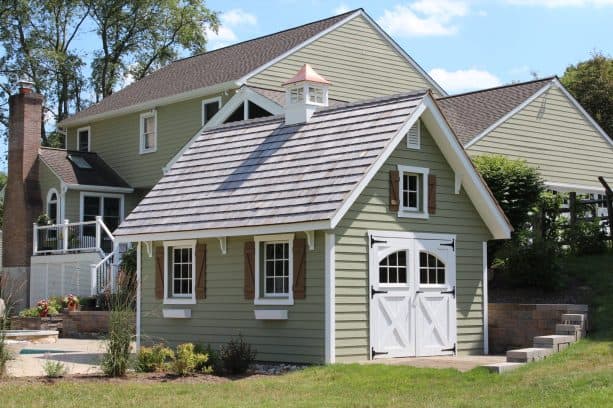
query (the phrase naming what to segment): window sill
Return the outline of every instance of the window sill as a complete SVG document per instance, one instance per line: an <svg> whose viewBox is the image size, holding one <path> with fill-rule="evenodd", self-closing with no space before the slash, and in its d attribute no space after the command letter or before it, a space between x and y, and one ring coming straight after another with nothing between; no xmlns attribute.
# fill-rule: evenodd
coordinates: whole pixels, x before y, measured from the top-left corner
<svg viewBox="0 0 613 408"><path fill-rule="evenodd" d="M195 298L167 298L163 300L163 304L174 305L186 305L186 304L190 305L194 305L197 303Z"/></svg>
<svg viewBox="0 0 613 408"><path fill-rule="evenodd" d="M254 310L255 320L288 320L288 310Z"/></svg>
<svg viewBox="0 0 613 408"><path fill-rule="evenodd" d="M257 305L292 305L294 304L293 297L286 297L282 298L255 298L254 300L254 304Z"/></svg>
<svg viewBox="0 0 613 408"><path fill-rule="evenodd" d="M154 153L157 151L157 148L154 149L142 150L139 151L140 156L141 155L147 154Z"/></svg>
<svg viewBox="0 0 613 408"><path fill-rule="evenodd" d="M424 219L428 219L429 217L429 213L425 212L409 211L404 210L400 210L398 213L398 217L403 218L411 218Z"/></svg>

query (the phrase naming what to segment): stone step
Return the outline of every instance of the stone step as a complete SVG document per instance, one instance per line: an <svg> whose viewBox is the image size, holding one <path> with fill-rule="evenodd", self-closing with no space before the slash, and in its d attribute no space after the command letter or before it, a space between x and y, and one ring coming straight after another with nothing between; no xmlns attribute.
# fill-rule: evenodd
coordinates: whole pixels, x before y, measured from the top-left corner
<svg viewBox="0 0 613 408"><path fill-rule="evenodd" d="M567 324L556 324L556 334L561 335L568 335L575 336L575 339L578 340L586 335L581 325Z"/></svg>
<svg viewBox="0 0 613 408"><path fill-rule="evenodd" d="M538 336L534 337L533 342L533 346L536 348L551 348L555 352L561 351L567 347L571 344L576 341L576 337L569 335L549 335L545 336Z"/></svg>
<svg viewBox="0 0 613 408"><path fill-rule="evenodd" d="M507 372L512 371L526 364L525 363L511 362L501 362L499 363L488 364L481 366L491 371L489 372L500 374Z"/></svg>
<svg viewBox="0 0 613 408"><path fill-rule="evenodd" d="M531 362L541 360L553 353L553 348L523 348L521 349L509 350L506 355L507 357L507 362L522 363Z"/></svg>
<svg viewBox="0 0 613 408"><path fill-rule="evenodd" d="M575 322L583 322L586 320L586 316L583 314L574 313L576 314L567 313L569 314L563 314L561 315L561 319L564 323L564 321Z"/></svg>

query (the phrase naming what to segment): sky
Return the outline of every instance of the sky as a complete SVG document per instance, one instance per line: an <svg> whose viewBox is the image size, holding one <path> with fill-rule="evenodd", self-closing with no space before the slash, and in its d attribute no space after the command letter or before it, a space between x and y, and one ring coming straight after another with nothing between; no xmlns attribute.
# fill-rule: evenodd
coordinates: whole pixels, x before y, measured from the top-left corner
<svg viewBox="0 0 613 408"><path fill-rule="evenodd" d="M485 88L552 75L562 76L567 66L588 59L595 50L613 57L613 0L389 0L367 1L339 0L274 0L262 1L228 0L209 0L205 2L210 9L220 12L221 27L218 33L208 32L210 50L293 27L358 8L362 8L426 71L450 94ZM88 49L96 39L92 26L89 33L77 39L79 48ZM5 157L6 145L0 144L0 157ZM6 171L6 162L0 159L0 171Z"/></svg>

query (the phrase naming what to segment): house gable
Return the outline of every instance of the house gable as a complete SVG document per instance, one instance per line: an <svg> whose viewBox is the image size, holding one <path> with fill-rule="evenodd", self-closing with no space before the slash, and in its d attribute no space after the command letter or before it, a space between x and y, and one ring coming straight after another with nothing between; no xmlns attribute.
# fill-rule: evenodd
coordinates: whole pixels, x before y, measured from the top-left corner
<svg viewBox="0 0 613 408"><path fill-rule="evenodd" d="M363 361L368 354L368 305L369 299L364 289L369 287L368 276L368 259L369 253L368 230L399 231L455 234L457 238L457 262L458 348L460 353L480 353L483 346L482 278L481 250L483 241L491 239L491 234L465 190L455 193L455 173L430 133L428 126L422 123L421 144L419 151L408 149L405 143L400 143L370 181L345 214L335 229L336 243L335 249L336 331L336 361ZM396 213L389 210L389 172L397 169L398 164L427 168L436 176L436 214L430 214L429 219L399 218Z"/></svg>
<svg viewBox="0 0 613 408"><path fill-rule="evenodd" d="M387 38L382 34L365 13L361 12L347 22L262 71L247 79L247 84L273 89L282 89L281 84L296 73L305 63L309 63L321 74L332 83L330 90L330 98L348 101L354 101L403 92L420 90L432 88L434 93L440 96L445 92L416 64L405 55Z"/></svg>
<svg viewBox="0 0 613 408"><path fill-rule="evenodd" d="M500 154L515 159L525 160L528 165L538 168L541 175L552 188L556 187L573 186L582 189L592 189L597 191L603 189L596 176L602 176L609 180L613 180L613 143L578 106L572 98L555 79L549 88L525 106L516 111L509 117L478 140L467 147L467 152L472 156L488 154Z"/></svg>

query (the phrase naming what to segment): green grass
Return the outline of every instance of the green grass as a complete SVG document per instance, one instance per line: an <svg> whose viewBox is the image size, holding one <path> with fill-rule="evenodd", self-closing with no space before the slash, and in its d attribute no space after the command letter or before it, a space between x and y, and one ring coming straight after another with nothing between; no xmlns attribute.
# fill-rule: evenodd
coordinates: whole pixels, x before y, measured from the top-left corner
<svg viewBox="0 0 613 408"><path fill-rule="evenodd" d="M131 407L204 406L210 407L287 406L320 407L325 406L359 406L506 407L586 407L613 406L613 254L593 257L565 259L566 271L572 271L593 290L592 319L598 330L593 337L579 342L570 348L543 361L530 364L514 372L502 375L492 375L481 368L463 374L453 370L420 369L410 367L365 365L336 365L325 367L315 367L283 376L250 378L224 383L189 384L170 381L156 384L125 381L113 382L89 382L65 380L46 385L15 382L0 383L0 407L57 406L68 407L79 406Z"/></svg>

